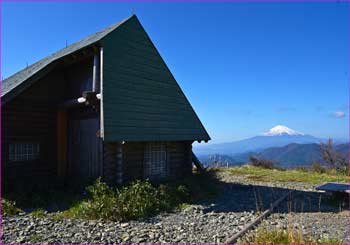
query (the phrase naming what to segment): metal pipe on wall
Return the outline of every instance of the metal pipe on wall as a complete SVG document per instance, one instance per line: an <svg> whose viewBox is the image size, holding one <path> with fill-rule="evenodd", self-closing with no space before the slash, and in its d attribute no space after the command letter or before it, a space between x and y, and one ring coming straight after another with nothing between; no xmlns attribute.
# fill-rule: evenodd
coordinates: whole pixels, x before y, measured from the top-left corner
<svg viewBox="0 0 350 245"><path fill-rule="evenodd" d="M97 83L98 79L97 77L98 73L97 75L98 71L97 73L98 59L97 54L94 55L93 64L93 78L92 87L92 91L95 92L97 91Z"/></svg>
<svg viewBox="0 0 350 245"><path fill-rule="evenodd" d="M100 110L100 136L103 140L104 138L104 119L103 102L103 47L101 47L100 50L100 54L99 58L100 64L99 68L100 74Z"/></svg>

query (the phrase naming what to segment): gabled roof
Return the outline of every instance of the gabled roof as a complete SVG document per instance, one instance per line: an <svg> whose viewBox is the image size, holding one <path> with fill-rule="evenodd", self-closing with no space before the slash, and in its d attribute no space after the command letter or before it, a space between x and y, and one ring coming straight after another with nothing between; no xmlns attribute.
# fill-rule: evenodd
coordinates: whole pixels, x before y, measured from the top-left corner
<svg viewBox="0 0 350 245"><path fill-rule="evenodd" d="M26 82L30 78L42 70L49 65L58 60L77 51L89 46L99 41L104 37L117 28L122 24L131 18L133 16L130 17L110 26L103 30L89 36L62 49L52 54L21 70L9 77L3 80L1 84L1 97L5 96L20 85Z"/></svg>
<svg viewBox="0 0 350 245"><path fill-rule="evenodd" d="M136 15L120 27L106 36L101 42L103 49L103 110L104 140L109 141L189 141L200 140L209 141L210 137L201 122L176 80L140 22Z"/></svg>
<svg viewBox="0 0 350 245"><path fill-rule="evenodd" d="M2 92L1 96L3 102L9 101L20 93L57 64L58 61L67 56L95 44L103 46L103 78L102 103L104 140L109 141L189 141L200 140L209 141L210 137L177 82L139 21L135 15L126 19L65 48L41 60L9 77L2 82Z"/></svg>

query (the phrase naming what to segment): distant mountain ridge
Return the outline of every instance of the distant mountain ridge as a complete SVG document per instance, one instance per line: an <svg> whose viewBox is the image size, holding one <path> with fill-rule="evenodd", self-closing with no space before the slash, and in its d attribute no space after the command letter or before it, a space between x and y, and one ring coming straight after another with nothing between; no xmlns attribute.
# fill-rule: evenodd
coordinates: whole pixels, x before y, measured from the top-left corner
<svg viewBox="0 0 350 245"><path fill-rule="evenodd" d="M299 144L294 143L281 147L276 147L268 148L259 153L256 154L257 157L260 158L273 160L283 167L294 167L301 166L310 165L314 162L323 162L320 151L321 149L319 144L311 143L313 144Z"/></svg>
<svg viewBox="0 0 350 245"><path fill-rule="evenodd" d="M277 125L266 132L259 134L261 135L255 136L250 138L232 142L226 143L216 144L205 146L200 146L194 147L195 153L199 154L219 154L232 155L240 153L244 153L250 151L256 152L267 148L284 146L293 143L301 144L320 143L322 139L296 131L285 126L281 125Z"/></svg>
<svg viewBox="0 0 350 245"><path fill-rule="evenodd" d="M322 159L320 149L320 145L315 143L307 144L300 144L293 143L280 147L275 147L267 148L261 151L257 152L248 152L229 156L225 155L223 158L220 154L217 154L213 157L209 155L200 157L201 160L205 161L206 165L210 165L217 164L221 166L230 166L241 165L249 162L249 156L255 156L262 159L274 160L279 166L287 168L291 168L301 166L308 167L314 162L325 163ZM335 150L342 154L344 158L348 159L349 153L349 144L340 144L335 146Z"/></svg>
<svg viewBox="0 0 350 245"><path fill-rule="evenodd" d="M320 143L326 140L294 130L283 125L278 125L256 136L238 141L202 146L195 146L194 151L200 159L202 161L207 165L217 165L230 166L244 164L248 162L250 156L271 160L278 162L280 166L290 168L288 167L307 166L314 162L323 162L320 151ZM346 143L339 144L335 142L335 149L343 154L344 157L348 157L349 145Z"/></svg>

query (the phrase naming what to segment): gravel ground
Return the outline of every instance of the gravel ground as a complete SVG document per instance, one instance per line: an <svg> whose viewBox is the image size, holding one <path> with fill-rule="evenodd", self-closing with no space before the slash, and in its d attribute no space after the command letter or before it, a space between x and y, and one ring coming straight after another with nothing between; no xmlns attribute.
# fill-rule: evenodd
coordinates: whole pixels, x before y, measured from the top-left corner
<svg viewBox="0 0 350 245"><path fill-rule="evenodd" d="M32 217L28 215L6 218L3 223L4 231L4 243L25 243L29 242L50 243L204 243L208 242L215 243L219 242L232 232L237 231L247 222L254 218L254 213L225 214L215 213L203 213L201 208L191 207L183 211L169 214L162 214L144 221L133 221L125 223L94 221L62 220L58 221L53 221L48 218L40 219Z"/></svg>
<svg viewBox="0 0 350 245"><path fill-rule="evenodd" d="M287 214L291 212L296 221L294 223L299 226L307 233L319 237L326 237L335 234L346 242L350 242L349 237L345 235L348 228L347 220L349 215L348 211L339 212L339 208L327 203L321 193L313 191L313 186L305 184L285 183L278 184L249 181L240 176L232 176L225 172L220 172L219 176L222 181L220 185L222 195L210 201L187 206L186 208L169 213L162 213L153 217L124 223L114 222L108 222L100 220L94 221L70 220L54 220L51 213L43 218L36 218L24 213L16 216L4 216L2 222L3 233L2 234L2 243L145 243L222 243L230 236L242 229L246 224L258 216L257 210L266 210L272 202L288 191L288 188L298 189L292 196L278 207L273 214L259 226L265 225L284 228L288 221ZM247 241L254 230L242 238L241 241Z"/></svg>
<svg viewBox="0 0 350 245"><path fill-rule="evenodd" d="M295 231L302 231L304 238L311 237L315 240L324 240L329 239L340 240L344 244L350 244L350 216L349 207L345 208L346 205L343 199L341 202L332 200L330 195L315 190L316 185L305 183L286 182L280 183L269 183L250 180L243 177L245 176L233 176L221 171L221 179L226 182L230 183L235 182L239 183L243 182L255 185L261 185L279 188L285 188L294 189L293 193L275 209L273 214L268 217L256 227L241 237L237 242L240 243L248 243L252 241L252 238L258 229L265 228L268 230L276 229L278 230L283 229L285 230L292 227Z"/></svg>

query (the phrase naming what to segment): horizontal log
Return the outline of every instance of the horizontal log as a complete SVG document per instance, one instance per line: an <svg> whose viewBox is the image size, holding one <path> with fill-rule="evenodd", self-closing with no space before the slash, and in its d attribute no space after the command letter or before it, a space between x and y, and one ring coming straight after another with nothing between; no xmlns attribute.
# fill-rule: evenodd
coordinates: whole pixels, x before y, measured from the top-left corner
<svg viewBox="0 0 350 245"><path fill-rule="evenodd" d="M277 207L280 203L282 201L290 195L293 191L294 190L291 190L277 200L271 205L270 209L265 210L265 211L254 220L246 225L242 230L228 238L225 243L226 244L232 244L236 242L238 238L242 236L244 234L249 230L261 222L261 220L271 213L275 207Z"/></svg>

